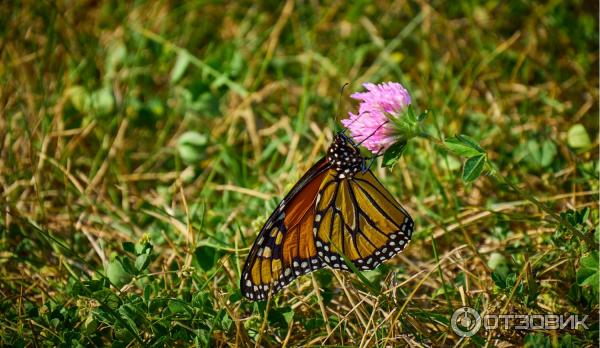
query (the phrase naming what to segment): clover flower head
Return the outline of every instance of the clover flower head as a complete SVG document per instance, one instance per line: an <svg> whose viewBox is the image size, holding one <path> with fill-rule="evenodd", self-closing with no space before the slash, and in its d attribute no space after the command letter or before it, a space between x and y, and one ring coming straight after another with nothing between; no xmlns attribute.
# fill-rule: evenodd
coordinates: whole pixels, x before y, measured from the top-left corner
<svg viewBox="0 0 600 348"><path fill-rule="evenodd" d="M398 141L400 135L393 118L397 119L403 117L403 112L412 102L407 90L400 83L392 82L378 84L368 83L362 84L368 91L351 94L352 98L360 101L358 114L349 113L349 118L342 120L342 124L348 129L353 139L375 154L383 153L385 150Z"/></svg>

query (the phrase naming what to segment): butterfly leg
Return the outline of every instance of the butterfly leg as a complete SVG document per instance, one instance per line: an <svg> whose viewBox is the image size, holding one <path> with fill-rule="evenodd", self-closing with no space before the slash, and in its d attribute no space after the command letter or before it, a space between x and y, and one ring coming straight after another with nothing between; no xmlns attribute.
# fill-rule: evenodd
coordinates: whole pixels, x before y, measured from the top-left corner
<svg viewBox="0 0 600 348"><path fill-rule="evenodd" d="M381 128L388 123L389 123L389 121L385 121L376 128L370 135L366 137L361 141L357 144L355 145L358 146L359 146L372 136Z"/></svg>
<svg viewBox="0 0 600 348"><path fill-rule="evenodd" d="M381 152L382 150L381 148L375 155L370 158L370 162L367 167L366 162L367 161L363 161L363 165L362 172L363 174L370 169L374 162L376 158L377 158L383 155Z"/></svg>

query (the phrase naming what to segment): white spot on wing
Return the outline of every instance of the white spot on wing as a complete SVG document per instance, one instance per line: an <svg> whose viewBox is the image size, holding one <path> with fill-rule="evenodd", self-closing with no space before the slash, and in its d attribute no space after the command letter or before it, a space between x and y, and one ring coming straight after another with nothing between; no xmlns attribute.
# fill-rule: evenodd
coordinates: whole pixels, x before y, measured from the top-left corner
<svg viewBox="0 0 600 348"><path fill-rule="evenodd" d="M266 258L267 258L271 257L272 253L272 251L270 247L268 246L266 246L263 251L262 256Z"/></svg>

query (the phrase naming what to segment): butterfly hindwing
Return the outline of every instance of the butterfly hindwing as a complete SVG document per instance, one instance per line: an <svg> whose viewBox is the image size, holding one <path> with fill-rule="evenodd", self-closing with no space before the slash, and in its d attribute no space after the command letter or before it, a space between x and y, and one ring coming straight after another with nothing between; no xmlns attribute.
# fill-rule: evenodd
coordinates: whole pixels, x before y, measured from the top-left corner
<svg viewBox="0 0 600 348"><path fill-rule="evenodd" d="M261 230L249 254L242 273L241 282L242 294L249 299L254 300L266 299L271 288L275 292L286 286L298 277L309 272L324 267L323 261L318 258L314 238L313 228L315 200L319 189L327 171L327 164L326 160L321 160L306 173L282 201L269 218Z"/></svg>
<svg viewBox="0 0 600 348"><path fill-rule="evenodd" d="M329 265L334 268L348 270L339 254L341 253L361 270L368 270L373 269L381 263L402 251L409 241L414 227L414 223L408 214L368 169L364 172L359 171L349 178L341 178L332 168L321 185L320 194L316 202L315 215L316 242L318 255Z"/></svg>

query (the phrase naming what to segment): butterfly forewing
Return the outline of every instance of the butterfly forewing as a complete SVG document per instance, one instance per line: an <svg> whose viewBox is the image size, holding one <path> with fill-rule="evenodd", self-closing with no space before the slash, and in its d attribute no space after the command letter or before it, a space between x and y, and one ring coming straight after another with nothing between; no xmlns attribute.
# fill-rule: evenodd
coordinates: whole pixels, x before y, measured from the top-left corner
<svg viewBox="0 0 600 348"><path fill-rule="evenodd" d="M275 211L269 218L261 230L253 246L247 259L242 273L241 284L242 294L249 299L254 300L265 299L271 289L275 292L286 286L299 276L323 267L323 261L318 258L314 238L313 227L315 202L318 191L327 171L327 164L326 160L321 160L307 172L299 182L279 205Z"/></svg>

